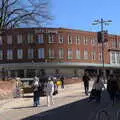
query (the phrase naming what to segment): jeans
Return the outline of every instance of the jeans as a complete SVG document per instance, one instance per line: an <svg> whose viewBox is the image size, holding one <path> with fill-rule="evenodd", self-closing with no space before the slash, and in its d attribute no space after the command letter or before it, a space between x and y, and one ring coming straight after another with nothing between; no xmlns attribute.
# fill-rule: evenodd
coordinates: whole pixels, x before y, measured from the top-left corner
<svg viewBox="0 0 120 120"><path fill-rule="evenodd" d="M40 106L40 100L39 91L34 91L34 99L33 97L34 102L34 106L36 106L36 108L39 104Z"/></svg>

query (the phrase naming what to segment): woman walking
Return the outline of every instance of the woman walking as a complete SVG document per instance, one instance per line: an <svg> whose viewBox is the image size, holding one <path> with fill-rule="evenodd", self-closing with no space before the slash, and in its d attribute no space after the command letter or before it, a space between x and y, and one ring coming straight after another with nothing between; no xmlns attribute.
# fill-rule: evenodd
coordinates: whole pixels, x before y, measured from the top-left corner
<svg viewBox="0 0 120 120"><path fill-rule="evenodd" d="M101 96L102 88L106 88L105 87L101 79L100 80L100 76L98 75L96 80L93 85L93 86L89 100L90 102L92 99L91 100L92 96L93 92L94 93L94 97L96 100L96 102L100 103L101 99Z"/></svg>
<svg viewBox="0 0 120 120"><path fill-rule="evenodd" d="M47 101L47 105L50 106L50 105L54 104L53 99L54 87L54 83L51 76L50 78L49 76L46 88Z"/></svg>

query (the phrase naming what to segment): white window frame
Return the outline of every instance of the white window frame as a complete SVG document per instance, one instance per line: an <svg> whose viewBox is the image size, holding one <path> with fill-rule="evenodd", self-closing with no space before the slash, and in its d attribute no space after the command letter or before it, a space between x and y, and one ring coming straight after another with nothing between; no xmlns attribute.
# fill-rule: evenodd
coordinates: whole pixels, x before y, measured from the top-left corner
<svg viewBox="0 0 120 120"><path fill-rule="evenodd" d="M12 35L8 35L7 38L7 44L12 44Z"/></svg>
<svg viewBox="0 0 120 120"><path fill-rule="evenodd" d="M63 35L59 35L58 40L59 38L59 42L60 44L64 43L64 36Z"/></svg>
<svg viewBox="0 0 120 120"><path fill-rule="evenodd" d="M89 57L88 50L86 48L84 51L84 58L86 61Z"/></svg>
<svg viewBox="0 0 120 120"><path fill-rule="evenodd" d="M70 35L68 35L68 44L72 44L72 36Z"/></svg>
<svg viewBox="0 0 120 120"><path fill-rule="evenodd" d="M33 59L34 57L34 49L32 48L28 48L28 59Z"/></svg>
<svg viewBox="0 0 120 120"><path fill-rule="evenodd" d="M116 48L116 40L114 38L112 41L112 48Z"/></svg>
<svg viewBox="0 0 120 120"><path fill-rule="evenodd" d="M3 50L0 50L0 60L3 60Z"/></svg>
<svg viewBox="0 0 120 120"><path fill-rule="evenodd" d="M40 59L44 59L45 57L45 49L43 48L39 48L38 51L38 58Z"/></svg>
<svg viewBox="0 0 120 120"><path fill-rule="evenodd" d="M59 58L62 59L64 58L64 49L63 48L59 48Z"/></svg>
<svg viewBox="0 0 120 120"><path fill-rule="evenodd" d="M27 36L27 40L28 44L34 43L33 42L33 34L32 33L28 33Z"/></svg>
<svg viewBox="0 0 120 120"><path fill-rule="evenodd" d="M23 59L23 50L24 49L21 48L17 49L17 59Z"/></svg>
<svg viewBox="0 0 120 120"><path fill-rule="evenodd" d="M76 48L76 59L81 59L81 55L79 47L77 50Z"/></svg>
<svg viewBox="0 0 120 120"><path fill-rule="evenodd" d="M120 66L120 52L118 51L110 51L110 64L119 64Z"/></svg>
<svg viewBox="0 0 120 120"><path fill-rule="evenodd" d="M73 57L73 53L72 48L68 48L68 59L72 59Z"/></svg>
<svg viewBox="0 0 120 120"><path fill-rule="evenodd" d="M77 35L76 38L76 44L80 44L80 36Z"/></svg>
<svg viewBox="0 0 120 120"><path fill-rule="evenodd" d="M88 38L85 36L83 36L84 41L84 45L88 45Z"/></svg>
<svg viewBox="0 0 120 120"><path fill-rule="evenodd" d="M55 58L55 53L54 48L49 48L48 51L48 57L51 58Z"/></svg>
<svg viewBox="0 0 120 120"><path fill-rule="evenodd" d="M17 44L22 44L23 42L23 38L22 34L18 34L17 37Z"/></svg>
<svg viewBox="0 0 120 120"><path fill-rule="evenodd" d="M44 38L43 34L38 34L37 37L38 44L43 44L44 42Z"/></svg>
<svg viewBox="0 0 120 120"><path fill-rule="evenodd" d="M49 34L48 37L48 43L54 43L54 35L53 34Z"/></svg>
<svg viewBox="0 0 120 120"><path fill-rule="evenodd" d="M7 58L8 60L12 60L13 58L13 50L12 49L8 49L7 52Z"/></svg>
<svg viewBox="0 0 120 120"><path fill-rule="evenodd" d="M96 37L91 37L91 43L92 45L96 45L97 40Z"/></svg>
<svg viewBox="0 0 120 120"><path fill-rule="evenodd" d="M92 51L91 54L92 60L96 60L96 51Z"/></svg>
<svg viewBox="0 0 120 120"><path fill-rule="evenodd" d="M3 44L2 37L1 35L0 37L0 45L2 45Z"/></svg>
<svg viewBox="0 0 120 120"><path fill-rule="evenodd" d="M102 61L103 57L102 59L103 55L102 57L102 52L100 52L98 53L99 57L98 55L99 61Z"/></svg>

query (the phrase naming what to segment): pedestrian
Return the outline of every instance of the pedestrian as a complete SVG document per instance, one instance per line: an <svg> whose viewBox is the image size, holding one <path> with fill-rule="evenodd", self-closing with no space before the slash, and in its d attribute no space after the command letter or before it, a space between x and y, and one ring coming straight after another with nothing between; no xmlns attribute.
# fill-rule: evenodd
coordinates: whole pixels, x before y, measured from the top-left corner
<svg viewBox="0 0 120 120"><path fill-rule="evenodd" d="M92 90L94 90L96 92L94 93L95 95L96 102L100 103L101 99L101 95L102 89L103 87L105 90L105 87L102 80L100 76L98 74L97 78L94 83L93 86Z"/></svg>
<svg viewBox="0 0 120 120"><path fill-rule="evenodd" d="M53 77L48 77L48 80L46 88L47 101L47 105L49 106L53 104L54 104L53 99L54 88L54 84L52 78Z"/></svg>
<svg viewBox="0 0 120 120"><path fill-rule="evenodd" d="M39 79L36 75L34 78L34 80L32 85L33 89L33 99L34 103L33 106L36 107L39 105L40 105L40 90L39 92L40 86Z"/></svg>
<svg viewBox="0 0 120 120"><path fill-rule="evenodd" d="M112 75L110 75L110 76L107 83L107 90L109 94L111 101L112 99L112 101L114 105L116 95L118 88L116 77Z"/></svg>
<svg viewBox="0 0 120 120"><path fill-rule="evenodd" d="M53 95L54 95L58 94L58 90L57 81L56 77L53 77L54 89L54 91Z"/></svg>
<svg viewBox="0 0 120 120"><path fill-rule="evenodd" d="M63 74L60 78L61 84L61 88L64 89L64 78Z"/></svg>
<svg viewBox="0 0 120 120"><path fill-rule="evenodd" d="M89 83L90 79L87 73L85 71L84 77L83 75L83 80L84 84L85 94L88 95L89 89Z"/></svg>
<svg viewBox="0 0 120 120"><path fill-rule="evenodd" d="M46 90L45 92L46 88L46 84L48 80L48 77L44 69L41 69L40 71L41 73L39 77L39 81L41 86L40 87L40 96L45 96L46 94Z"/></svg>

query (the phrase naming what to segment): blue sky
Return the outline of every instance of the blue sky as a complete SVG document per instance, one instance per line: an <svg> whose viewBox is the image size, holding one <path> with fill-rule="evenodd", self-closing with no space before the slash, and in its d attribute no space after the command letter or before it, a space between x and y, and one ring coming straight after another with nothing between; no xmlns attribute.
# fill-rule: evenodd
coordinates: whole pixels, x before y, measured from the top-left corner
<svg viewBox="0 0 120 120"><path fill-rule="evenodd" d="M50 27L62 27L67 28L78 29L88 31L99 31L100 29L100 27L98 26L93 26L92 23L95 19L99 19L104 18L102 19L108 20L108 19L112 20L112 22L109 26L103 27L108 30L109 33L114 34L120 34L120 0L51 0L51 12L54 17L54 19L49 26Z"/></svg>

